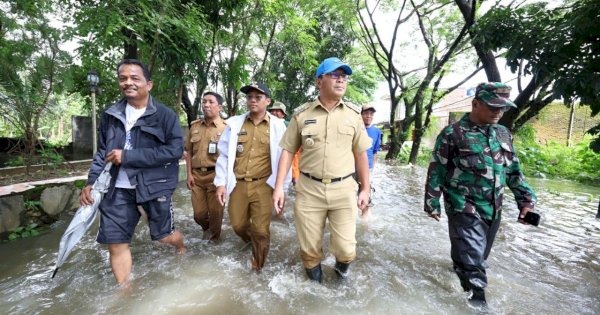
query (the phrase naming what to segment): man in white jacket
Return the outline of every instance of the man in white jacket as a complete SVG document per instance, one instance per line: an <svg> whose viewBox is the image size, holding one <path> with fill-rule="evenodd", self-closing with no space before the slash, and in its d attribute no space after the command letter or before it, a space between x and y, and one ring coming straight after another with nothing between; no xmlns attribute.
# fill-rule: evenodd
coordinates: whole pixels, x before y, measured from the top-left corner
<svg viewBox="0 0 600 315"><path fill-rule="evenodd" d="M268 113L266 109L271 102L269 88L263 84L252 83L239 89L246 94L248 112L242 115L234 116L227 120L227 125L218 143L219 156L216 166L216 176L214 180L218 200L223 206L229 196L228 213L233 230L243 241L252 243L252 267L254 271L260 272L264 265L269 248L270 236L270 226L272 207L271 198L277 172L278 163L282 150L278 145L286 129L284 121ZM291 177L288 171L285 187L289 184Z"/></svg>

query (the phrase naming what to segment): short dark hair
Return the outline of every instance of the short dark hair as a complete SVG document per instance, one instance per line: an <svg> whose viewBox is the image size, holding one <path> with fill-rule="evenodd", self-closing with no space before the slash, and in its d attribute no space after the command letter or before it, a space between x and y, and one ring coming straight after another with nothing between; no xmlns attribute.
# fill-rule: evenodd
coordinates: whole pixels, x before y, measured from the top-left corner
<svg viewBox="0 0 600 315"><path fill-rule="evenodd" d="M143 64L140 60L136 59L123 59L117 66L117 73L119 76L119 70L121 66L126 64L131 65L137 65L141 67L143 71L144 76L147 81L151 81L151 75L148 69L145 64Z"/></svg>
<svg viewBox="0 0 600 315"><path fill-rule="evenodd" d="M219 105L223 105L224 99L221 95L215 92L209 91L210 92L205 92L203 95L203 97L209 95L211 95L215 97Z"/></svg>

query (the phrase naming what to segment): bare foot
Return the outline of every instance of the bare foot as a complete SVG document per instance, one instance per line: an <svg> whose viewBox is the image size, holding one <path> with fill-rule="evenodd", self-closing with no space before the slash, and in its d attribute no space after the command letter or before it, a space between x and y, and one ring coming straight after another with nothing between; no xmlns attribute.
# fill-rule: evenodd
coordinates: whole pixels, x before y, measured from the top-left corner
<svg viewBox="0 0 600 315"><path fill-rule="evenodd" d="M178 255L179 254L184 254L187 250L186 246L184 245L182 233L177 230L176 229L173 233L165 237L158 242L169 244L170 244L176 247Z"/></svg>

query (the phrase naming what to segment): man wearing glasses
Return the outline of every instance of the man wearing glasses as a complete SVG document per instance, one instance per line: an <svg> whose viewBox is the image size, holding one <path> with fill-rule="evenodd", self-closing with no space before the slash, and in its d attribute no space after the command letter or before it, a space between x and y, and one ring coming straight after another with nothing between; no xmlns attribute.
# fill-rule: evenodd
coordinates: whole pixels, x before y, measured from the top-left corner
<svg viewBox="0 0 600 315"><path fill-rule="evenodd" d="M500 223L503 194L505 184L512 190L520 212L518 219L520 223L526 224L524 220L527 213L533 210L536 197L534 192L525 180L512 141L512 135L506 127L497 124L504 112L517 106L508 99L511 88L500 82L478 84L472 104L472 111L464 116L460 121L446 127L437 138L428 171L425 193L424 211L432 218L439 222L441 213L440 198L443 193L448 221L453 266L464 291L471 291L470 301L478 305L485 304L484 288L487 286L486 265L485 261L489 254Z"/></svg>
<svg viewBox="0 0 600 315"><path fill-rule="evenodd" d="M271 199L277 171L277 165L282 151L278 144L286 129L282 119L277 119L265 110L271 102L269 88L263 84L255 83L242 87L240 91L246 94L248 112L228 119L227 124L217 146L220 154L217 161L215 182L217 199L224 206L228 195L229 197L228 213L233 230L243 241L252 245L252 269L258 272L262 270L269 250L271 213L272 209ZM290 174L285 174L282 183L287 187L291 179Z"/></svg>
<svg viewBox="0 0 600 315"><path fill-rule="evenodd" d="M339 278L346 278L349 266L356 256L356 241L355 236L357 211L367 206L369 191L369 170L366 150L371 146L371 141L366 132L360 114L362 108L341 100L346 91L348 77L353 73L351 67L337 58L333 57L324 60L316 70L316 84L320 95L315 101L304 104L297 109L280 144L283 150L279 164L278 174L273 199L276 211L282 212L284 200L284 180L297 150L302 146L299 166L301 174L296 185L296 201L294 209L294 215L303 264L309 279L322 282L321 262L323 258L322 241L326 221L329 220L330 242L330 249L336 260L334 268ZM357 182L351 179L356 167L362 186L357 198Z"/></svg>

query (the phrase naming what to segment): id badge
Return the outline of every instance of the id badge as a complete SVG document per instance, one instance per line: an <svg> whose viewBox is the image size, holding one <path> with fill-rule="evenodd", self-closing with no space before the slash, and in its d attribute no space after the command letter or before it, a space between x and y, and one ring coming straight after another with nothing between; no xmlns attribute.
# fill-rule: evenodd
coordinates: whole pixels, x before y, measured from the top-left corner
<svg viewBox="0 0 600 315"><path fill-rule="evenodd" d="M217 152L217 144L213 142L209 142L208 149L208 154L216 154Z"/></svg>

